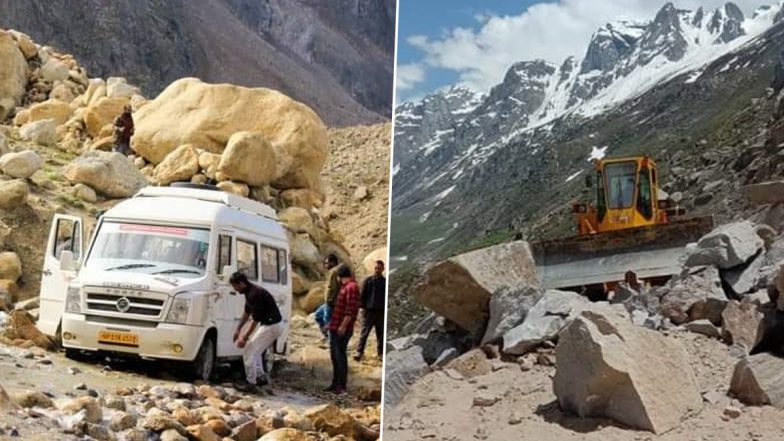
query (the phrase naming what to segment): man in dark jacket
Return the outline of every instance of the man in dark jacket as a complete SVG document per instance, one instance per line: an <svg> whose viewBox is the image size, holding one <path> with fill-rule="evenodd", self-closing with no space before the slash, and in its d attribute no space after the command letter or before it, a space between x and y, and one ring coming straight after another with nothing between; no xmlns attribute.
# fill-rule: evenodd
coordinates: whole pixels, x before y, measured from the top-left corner
<svg viewBox="0 0 784 441"><path fill-rule="evenodd" d="M233 337L235 344L243 350L242 354L247 382L243 387L248 392L258 392L257 384L258 377L263 375L268 383L270 382L269 372L263 372L263 364L260 359L265 350L273 345L276 340L282 333L283 329L281 313L273 296L263 288L248 281L246 275L240 272L236 272L230 277L229 282L235 290L245 296L245 304L244 311ZM262 372L258 372L258 367L262 367ZM251 322L249 326L245 327L247 322Z"/></svg>
<svg viewBox="0 0 784 441"><path fill-rule="evenodd" d="M375 329L377 344L377 351L379 360L383 360L384 318L386 295L386 280L384 276L384 261L378 260L375 265L375 273L366 279L363 285L361 296L361 307L363 311L363 323L356 354L354 360L359 362L363 358L364 352L368 338L372 329Z"/></svg>
<svg viewBox="0 0 784 441"><path fill-rule="evenodd" d="M130 105L125 105L123 109L123 113L114 119L114 151L127 155L130 153L130 139L134 132L134 123L132 115L132 109Z"/></svg>

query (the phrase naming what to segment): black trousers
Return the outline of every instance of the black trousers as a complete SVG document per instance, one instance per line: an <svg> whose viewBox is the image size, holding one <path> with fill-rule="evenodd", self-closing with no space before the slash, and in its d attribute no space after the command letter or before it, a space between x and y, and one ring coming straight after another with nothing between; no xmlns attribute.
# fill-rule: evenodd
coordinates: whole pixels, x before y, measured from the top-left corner
<svg viewBox="0 0 784 441"><path fill-rule="evenodd" d="M348 365L348 353L347 355L348 344L352 335L350 332L343 336L339 336L336 331L329 331L330 351L331 358L333 369L333 375L332 386L345 388L347 387Z"/></svg>
<svg viewBox="0 0 784 441"><path fill-rule="evenodd" d="M367 341L372 329L375 329L375 331L377 342L377 352L379 357L383 356L384 338L384 310L371 310L363 309L363 318L362 327L357 349L357 354L363 356Z"/></svg>

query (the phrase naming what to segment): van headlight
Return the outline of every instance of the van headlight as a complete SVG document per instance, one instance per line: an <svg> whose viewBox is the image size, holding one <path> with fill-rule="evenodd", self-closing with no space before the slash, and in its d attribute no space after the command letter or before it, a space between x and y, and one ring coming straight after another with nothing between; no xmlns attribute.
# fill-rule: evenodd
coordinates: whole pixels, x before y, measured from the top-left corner
<svg viewBox="0 0 784 441"><path fill-rule="evenodd" d="M68 287L67 292L65 310L66 308L66 312L73 313L81 313L81 291L79 287Z"/></svg>
<svg viewBox="0 0 784 441"><path fill-rule="evenodd" d="M173 301L168 313L166 320L167 322L174 323L185 324L187 321L188 315L190 308L190 299L175 298Z"/></svg>

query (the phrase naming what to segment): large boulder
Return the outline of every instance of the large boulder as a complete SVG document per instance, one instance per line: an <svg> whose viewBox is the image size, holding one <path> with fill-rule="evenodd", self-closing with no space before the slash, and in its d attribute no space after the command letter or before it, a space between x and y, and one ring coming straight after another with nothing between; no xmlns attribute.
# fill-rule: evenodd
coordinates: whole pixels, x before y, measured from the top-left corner
<svg viewBox="0 0 784 441"><path fill-rule="evenodd" d="M384 405L392 407L402 400L408 391L410 386L429 371L429 368L423 357L422 348L418 346L411 346L402 350L395 350L387 351L385 358Z"/></svg>
<svg viewBox="0 0 784 441"><path fill-rule="evenodd" d="M522 323L503 334L503 353L515 355L522 355L534 349L545 341L552 341L556 340L560 331L575 317L584 309L590 305L589 300L582 295L572 292L553 290L547 290L530 310Z"/></svg>
<svg viewBox="0 0 784 441"><path fill-rule="evenodd" d="M55 99L52 99L35 104L28 109L28 113L27 122L32 122L47 119L51 119L55 120L57 125L61 125L65 123L70 119L74 112L68 103Z"/></svg>
<svg viewBox="0 0 784 441"><path fill-rule="evenodd" d="M262 133L245 131L233 134L229 139L218 166L218 171L231 180L244 182L251 186L262 186L270 183L276 178L277 164L276 151Z"/></svg>
<svg viewBox="0 0 784 441"><path fill-rule="evenodd" d="M27 150L19 152L9 153L0 157L0 170L7 175L16 178L25 179L31 176L43 166L44 162L42 158L33 150Z"/></svg>
<svg viewBox="0 0 784 441"><path fill-rule="evenodd" d="M258 439L258 441L308 441L311 439L303 432L297 429L291 428L280 428L271 431L265 434L265 435Z"/></svg>
<svg viewBox="0 0 784 441"><path fill-rule="evenodd" d="M45 119L24 124L19 130L20 137L24 140L34 142L41 145L52 146L56 144L59 137L57 131L58 125L56 119Z"/></svg>
<svg viewBox="0 0 784 441"><path fill-rule="evenodd" d="M503 337L505 333L523 323L529 311L543 295L542 291L535 287L528 285L522 285L515 287L503 287L494 292L491 297L489 307L489 320L482 341L483 344L496 342Z"/></svg>
<svg viewBox="0 0 784 441"><path fill-rule="evenodd" d="M46 349L54 349L55 345L53 341L47 336L42 333L35 325L35 321L29 312L20 310L13 310L8 317L8 323L6 331L6 335L13 339L20 339L27 340L39 347Z"/></svg>
<svg viewBox="0 0 784 441"><path fill-rule="evenodd" d="M22 179L16 179L11 181L0 181L0 209L11 209L19 207L26 203L29 192L29 187Z"/></svg>
<svg viewBox="0 0 784 441"><path fill-rule="evenodd" d="M20 259L16 253L12 252L2 252L0 255L0 279L5 279L13 281L17 281L22 275L22 264Z"/></svg>
<svg viewBox="0 0 784 441"><path fill-rule="evenodd" d="M107 91L106 92L108 97L130 98L136 95L141 95L141 90L137 87L128 84L126 79L122 77L109 77L106 82Z"/></svg>
<svg viewBox="0 0 784 441"><path fill-rule="evenodd" d="M387 247L382 247L372 251L368 255L364 257L362 263L362 267L367 274L373 274L375 270L376 262L380 260L384 262L386 268L387 261L388 251Z"/></svg>
<svg viewBox="0 0 784 441"><path fill-rule="evenodd" d="M25 58L29 60L35 57L38 53L38 49L36 45L28 35L14 30L7 31L12 34Z"/></svg>
<svg viewBox="0 0 784 441"><path fill-rule="evenodd" d="M64 168L63 174L72 184L81 183L87 185L109 198L125 198L131 196L147 185L146 179L126 157L119 153L115 152L110 153L98 151L89 151L76 158Z"/></svg>
<svg viewBox="0 0 784 441"><path fill-rule="evenodd" d="M122 97L102 97L89 104L84 113L84 119L87 132L91 137L98 138L102 128L108 124L112 124L115 118L121 114L124 106L129 102L128 98ZM173 147L170 151L174 150ZM162 156L161 161L164 159Z"/></svg>
<svg viewBox="0 0 784 441"><path fill-rule="evenodd" d="M687 256L686 266L714 265L722 269L729 269L745 263L763 248L764 243L757 233L756 227L752 222L742 221L721 226L700 239L695 250Z"/></svg>
<svg viewBox="0 0 784 441"><path fill-rule="evenodd" d="M747 354L751 352L763 339L767 331L773 324L774 316L772 308L760 306L752 301L745 298L742 301L730 300L722 313L722 336L725 342L728 344L744 348Z"/></svg>
<svg viewBox="0 0 784 441"><path fill-rule="evenodd" d="M659 433L665 432L677 426L688 416L702 408L702 399L685 350L676 340L665 337L656 331L634 326L624 314L604 308L595 307L585 311L563 330L556 348L556 371L554 379L554 390L561 408L583 417L607 417L632 427Z"/></svg>
<svg viewBox="0 0 784 441"><path fill-rule="evenodd" d="M761 270L766 260L764 252L760 252L748 262L731 269L723 272L722 277L727 286L731 288L734 293L739 296L752 292L756 287L761 275Z"/></svg>
<svg viewBox="0 0 784 441"><path fill-rule="evenodd" d="M739 400L748 405L771 405L780 409L784 409L784 359L768 353L762 353L743 358L736 365L732 377L729 392Z"/></svg>
<svg viewBox="0 0 784 441"><path fill-rule="evenodd" d="M177 148L173 151L159 164L155 167L154 180L160 185L167 185L173 182L180 181L189 181L199 170L199 154L195 146L187 144Z"/></svg>
<svg viewBox="0 0 784 441"><path fill-rule="evenodd" d="M297 207L291 207L285 209L278 213L278 218L286 227L290 231L294 233L306 233L316 237L314 222L309 212L303 208Z"/></svg>
<svg viewBox="0 0 784 441"><path fill-rule="evenodd" d="M56 58L49 56L40 68L40 76L44 81L53 83L60 81L65 81L69 75L69 68L64 62Z"/></svg>
<svg viewBox="0 0 784 441"><path fill-rule="evenodd" d="M156 98L135 113L136 131L132 142L134 150L153 163L160 163L167 154L179 145L193 143L214 153L222 153L231 136L237 132L245 131L260 132L274 148L277 163L276 175L273 185L278 188L303 188L320 189L319 173L326 160L327 148L326 128L320 119L309 107L273 90L261 88L252 89L228 84L207 84L195 78L185 78L173 82Z"/></svg>
<svg viewBox="0 0 784 441"><path fill-rule="evenodd" d="M442 316L446 317L467 331L477 334L483 332L489 316L489 303L492 293L504 286L538 285L538 274L528 242L516 241L462 254L431 266L413 288L413 296L423 305Z"/></svg>
<svg viewBox="0 0 784 441"><path fill-rule="evenodd" d="M10 33L0 30L0 68L0 101L7 100L11 100L13 105L17 105L21 103L21 99L25 92L28 75L28 65L22 52ZM0 114L0 120L5 118L7 114Z"/></svg>
<svg viewBox="0 0 784 441"><path fill-rule="evenodd" d="M721 314L728 300L722 288L719 272L714 266L686 268L684 272L672 278L663 289L664 293L660 301L660 311L663 316L670 319L673 323L679 324L702 319L708 319L716 326L721 325Z"/></svg>
<svg viewBox="0 0 784 441"><path fill-rule="evenodd" d="M309 235L304 233L292 233L288 232L291 256L293 262L318 273L322 270L321 266L321 255L318 248L314 245Z"/></svg>

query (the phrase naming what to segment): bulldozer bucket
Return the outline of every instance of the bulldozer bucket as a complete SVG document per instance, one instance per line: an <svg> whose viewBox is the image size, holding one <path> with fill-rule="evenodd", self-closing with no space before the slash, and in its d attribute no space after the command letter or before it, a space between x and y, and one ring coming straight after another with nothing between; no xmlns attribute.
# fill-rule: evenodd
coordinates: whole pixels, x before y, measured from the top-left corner
<svg viewBox="0 0 784 441"><path fill-rule="evenodd" d="M582 291L594 289L598 286L624 281L626 273L630 271L634 272L639 280L662 281L681 271L681 260L687 244L694 242L713 229L714 224L712 216L686 218L655 226L627 229L582 236L536 242L532 243L532 249L539 272L542 288Z"/></svg>

